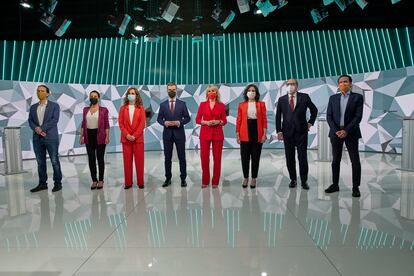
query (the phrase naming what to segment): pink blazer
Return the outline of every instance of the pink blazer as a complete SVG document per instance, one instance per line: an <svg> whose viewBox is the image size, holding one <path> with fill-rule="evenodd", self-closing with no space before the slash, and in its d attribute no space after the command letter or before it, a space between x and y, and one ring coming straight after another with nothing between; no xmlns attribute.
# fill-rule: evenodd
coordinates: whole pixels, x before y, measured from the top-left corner
<svg viewBox="0 0 414 276"><path fill-rule="evenodd" d="M98 124L97 143L100 144L105 144L106 135L106 131L105 130L110 128L108 115L109 113L107 108L103 107L100 106L99 109ZM88 144L87 125L87 121L86 116L90 109L89 105L88 107L83 108L83 116L82 125L84 136L85 145L86 144Z"/></svg>

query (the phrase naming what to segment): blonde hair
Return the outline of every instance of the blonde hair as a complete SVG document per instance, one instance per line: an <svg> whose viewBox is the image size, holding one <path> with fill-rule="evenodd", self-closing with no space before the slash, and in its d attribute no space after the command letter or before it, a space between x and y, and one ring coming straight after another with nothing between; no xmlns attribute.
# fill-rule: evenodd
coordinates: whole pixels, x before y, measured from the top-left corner
<svg viewBox="0 0 414 276"><path fill-rule="evenodd" d="M208 91L210 90L214 90L216 93L216 100L217 102L221 102L220 97L220 93L218 87L215 85L210 84L210 86L209 84L205 91L206 97L207 102L209 98L208 97Z"/></svg>

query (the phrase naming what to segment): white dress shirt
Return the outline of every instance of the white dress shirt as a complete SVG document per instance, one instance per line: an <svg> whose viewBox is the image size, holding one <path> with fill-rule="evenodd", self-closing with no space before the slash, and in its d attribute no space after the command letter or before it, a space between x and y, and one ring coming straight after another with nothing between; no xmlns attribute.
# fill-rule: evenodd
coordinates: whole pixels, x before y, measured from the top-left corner
<svg viewBox="0 0 414 276"><path fill-rule="evenodd" d="M47 99L44 104L43 104L39 102L39 105L37 109L37 114L39 125L40 126L42 126L43 125L44 117L45 112L47 104Z"/></svg>
<svg viewBox="0 0 414 276"><path fill-rule="evenodd" d="M248 114L248 119L257 119L256 105L256 101L252 101L251 103L249 100L248 105L248 109L247 116Z"/></svg>
<svg viewBox="0 0 414 276"><path fill-rule="evenodd" d="M87 124L87 128L90 129L96 129L98 128L99 110L94 113L91 113L91 111L88 112L86 116Z"/></svg>

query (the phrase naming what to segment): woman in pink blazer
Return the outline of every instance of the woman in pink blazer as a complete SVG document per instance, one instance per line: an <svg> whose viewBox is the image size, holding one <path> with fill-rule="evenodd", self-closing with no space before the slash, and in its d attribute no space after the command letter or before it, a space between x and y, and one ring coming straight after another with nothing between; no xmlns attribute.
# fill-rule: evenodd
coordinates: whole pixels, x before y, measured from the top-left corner
<svg viewBox="0 0 414 276"><path fill-rule="evenodd" d="M224 138L223 130L223 126L227 123L225 109L225 105L220 102L220 95L217 86L209 85L206 91L206 101L200 103L200 104L196 118L196 123L201 125L200 136L200 154L202 169L202 189L208 186L210 182L210 171L209 167L210 151L210 146L212 144L214 165L212 183L212 188L217 188L220 179L222 151Z"/></svg>
<svg viewBox="0 0 414 276"><path fill-rule="evenodd" d="M97 91L91 91L89 95L90 106L83 108L83 118L80 133L80 143L81 145L85 144L87 150L89 166L91 174L92 182L91 189L103 189L105 164L104 159L106 144L109 144L109 128L110 130L108 115L108 109L99 105L100 93ZM96 159L98 162L99 174L99 178L97 178Z"/></svg>

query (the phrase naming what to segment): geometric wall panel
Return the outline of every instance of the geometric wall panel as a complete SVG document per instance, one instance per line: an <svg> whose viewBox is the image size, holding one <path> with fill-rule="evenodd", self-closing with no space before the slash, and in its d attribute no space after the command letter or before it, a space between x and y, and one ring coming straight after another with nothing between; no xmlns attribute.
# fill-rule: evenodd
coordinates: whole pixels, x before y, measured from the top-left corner
<svg viewBox="0 0 414 276"><path fill-rule="evenodd" d="M360 149L367 151L395 153L401 153L402 118L408 116L414 116L414 67L407 67L392 70L380 71L352 75L354 82L353 91L364 95L364 111L361 125L362 137L360 141ZM75 84L45 83L51 90L50 99L58 103L61 109L60 119L58 127L61 140L59 151L61 155L82 154L86 153L85 147L79 144L79 128L81 123L83 107L88 104L88 93L93 90L101 91L101 104L109 109L111 142L107 148L108 152L121 152L119 127L117 121L119 108L123 101L123 97L128 87L128 85ZM38 101L35 92L38 82L8 81L0 81L0 128L8 126L22 126L22 136L31 139L22 139L23 158L33 158L32 132L27 123L28 113L30 106ZM168 98L165 85L144 85L138 87L146 108L151 108L154 114L148 120L148 124L145 130L145 150L162 150L162 127L156 121L160 103ZM191 121L186 126L186 148L195 149L199 147L199 126L195 122L196 113L200 102L206 100L205 90L208 84L192 85L178 85L178 97L186 103L191 116ZM266 103L268 123L268 140L263 148L283 148L283 144L275 139L275 121L276 107L279 97L285 94L285 81L280 81L257 82L261 95L261 99ZM237 114L237 106L242 100L241 94L247 83L219 84L222 101L229 107L228 123L225 127L225 136L224 147L229 148L238 148L235 137L235 125ZM331 77L299 80L300 91L309 94L319 111L319 115L323 115L326 111L329 96L337 92L337 76ZM317 148L317 138L316 127L312 127L309 136L309 148ZM0 144L0 161L3 161L3 148Z"/></svg>

